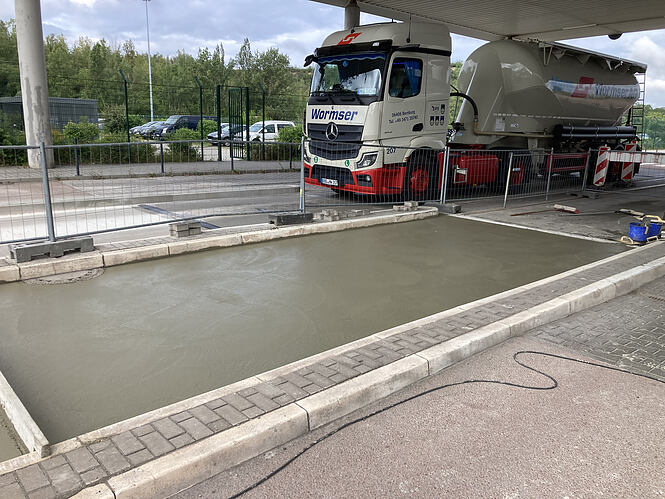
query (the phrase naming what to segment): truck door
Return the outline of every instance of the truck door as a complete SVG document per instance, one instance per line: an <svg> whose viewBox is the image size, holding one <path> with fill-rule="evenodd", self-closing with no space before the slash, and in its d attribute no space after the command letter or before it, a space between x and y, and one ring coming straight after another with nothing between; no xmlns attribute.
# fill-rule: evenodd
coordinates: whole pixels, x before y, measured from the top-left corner
<svg viewBox="0 0 665 499"><path fill-rule="evenodd" d="M422 135L424 127L425 111L425 56L397 52L393 56L387 81L385 87L384 105L382 125L382 135L388 142L396 145L407 144L412 137ZM407 140L394 141L390 139L407 138Z"/></svg>

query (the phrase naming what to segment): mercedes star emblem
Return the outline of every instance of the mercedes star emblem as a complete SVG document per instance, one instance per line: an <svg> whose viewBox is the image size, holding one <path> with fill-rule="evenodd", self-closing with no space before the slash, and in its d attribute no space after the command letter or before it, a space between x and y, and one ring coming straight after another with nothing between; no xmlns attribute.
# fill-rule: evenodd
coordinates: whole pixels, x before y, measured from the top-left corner
<svg viewBox="0 0 665 499"><path fill-rule="evenodd" d="M336 140L339 134L339 130L337 125L333 122L330 122L326 130L326 136L330 142Z"/></svg>

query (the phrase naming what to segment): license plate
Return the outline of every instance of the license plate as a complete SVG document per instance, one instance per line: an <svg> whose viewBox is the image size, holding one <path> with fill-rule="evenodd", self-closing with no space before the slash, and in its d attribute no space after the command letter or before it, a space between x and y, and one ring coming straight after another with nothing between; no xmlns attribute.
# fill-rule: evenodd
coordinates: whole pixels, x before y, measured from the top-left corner
<svg viewBox="0 0 665 499"><path fill-rule="evenodd" d="M321 178L320 180L321 184L331 186L339 186L339 181L336 179Z"/></svg>

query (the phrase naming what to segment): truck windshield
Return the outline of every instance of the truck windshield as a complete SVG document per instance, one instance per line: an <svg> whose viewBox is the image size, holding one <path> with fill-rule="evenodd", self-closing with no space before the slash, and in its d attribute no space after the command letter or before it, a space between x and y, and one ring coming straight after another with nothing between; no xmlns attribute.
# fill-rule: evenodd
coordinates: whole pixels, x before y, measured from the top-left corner
<svg viewBox="0 0 665 499"><path fill-rule="evenodd" d="M311 95L352 93L361 96L378 96L381 88L382 77L385 66L386 58L385 54L365 53L367 54L352 54L323 57L318 60L314 70L311 88Z"/></svg>

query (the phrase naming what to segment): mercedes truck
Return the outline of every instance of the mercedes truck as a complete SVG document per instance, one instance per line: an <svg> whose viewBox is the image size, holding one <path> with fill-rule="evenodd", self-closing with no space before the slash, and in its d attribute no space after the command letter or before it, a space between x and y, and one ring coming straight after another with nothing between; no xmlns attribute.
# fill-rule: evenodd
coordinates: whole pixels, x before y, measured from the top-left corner
<svg viewBox="0 0 665 499"><path fill-rule="evenodd" d="M546 170L575 174L591 167L587 152L604 144L616 149L635 144L637 132L630 119L632 107L641 95L636 75L646 71L646 65L557 43L505 39L484 44L470 55L460 70L457 88L450 89L451 37L445 25L422 22L398 23L392 22L361 26L329 35L305 62L314 66L310 92L303 125L306 138L304 153L306 182L335 190L377 195L396 195L418 200L438 190L442 184L444 147L449 146L449 185L490 185L503 183L508 168L506 151L524 151L512 165L511 184L522 184ZM454 123L448 124L451 99L460 102ZM558 160L565 153L565 165Z"/></svg>

